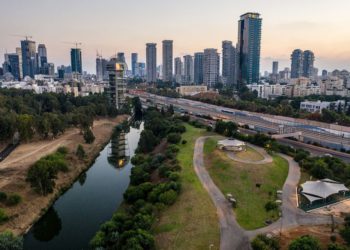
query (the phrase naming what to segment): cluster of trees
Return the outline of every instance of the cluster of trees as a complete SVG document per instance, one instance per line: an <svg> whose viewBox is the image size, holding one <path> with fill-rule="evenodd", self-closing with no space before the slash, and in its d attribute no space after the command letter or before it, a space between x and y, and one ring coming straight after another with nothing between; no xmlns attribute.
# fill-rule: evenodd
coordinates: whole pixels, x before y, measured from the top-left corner
<svg viewBox="0 0 350 250"><path fill-rule="evenodd" d="M82 131L86 131L92 126L94 118L98 116L113 116L117 115L117 111L114 107L110 105L106 96L101 94L96 94L85 97L75 97L71 95L51 93L36 94L31 91L26 90L8 89L0 89L0 141L6 141L12 139L15 133L18 132L21 140L27 141L31 139L36 135L45 138L50 136L55 137L64 132L67 127L74 126L79 127Z"/></svg>
<svg viewBox="0 0 350 250"><path fill-rule="evenodd" d="M8 206L13 206L17 205L22 201L22 197L19 194L15 193L8 194L5 192L0 192L0 202Z"/></svg>
<svg viewBox="0 0 350 250"><path fill-rule="evenodd" d="M23 248L23 238L21 237L14 236L10 231L7 231L0 233L0 249L3 250L22 250Z"/></svg>
<svg viewBox="0 0 350 250"><path fill-rule="evenodd" d="M304 236L299 237L294 240L289 244L288 249L291 250L319 250L323 249L318 239L312 236L308 235L304 235ZM281 249L279 242L279 239L274 237L272 238L268 237L265 235L257 235L251 243L251 245L253 250L277 250ZM331 250L345 250L346 248L334 242L333 242L328 245L326 249ZM332 238L330 239L337 240L333 238Z"/></svg>
<svg viewBox="0 0 350 250"><path fill-rule="evenodd" d="M149 88L147 91L150 93L162 96L164 96L172 98L179 98L180 96L180 95L176 90L171 88L166 88L166 87L164 88Z"/></svg>
<svg viewBox="0 0 350 250"><path fill-rule="evenodd" d="M176 156L179 149L175 144L169 144L158 154L151 153L159 142L163 140L169 139L169 135L176 133L180 134L184 130L176 120L168 113L160 119L161 113L153 109L149 109L145 115L145 130L142 132L137 152L131 161L134 166L132 169L130 179L130 185L124 194L125 205L128 207L121 212L116 212L113 216L111 220L103 224L95 236L91 241L91 246L95 249L101 248L106 249L154 249L155 245L154 238L151 232L151 227L155 219L158 212L167 206L172 205L175 201L181 190L181 185L178 172L181 168L178 163ZM159 182L153 184L151 176L158 175Z"/></svg>
<svg viewBox="0 0 350 250"><path fill-rule="evenodd" d="M67 153L67 148L61 147L54 153L44 157L39 160L30 167L27 173L26 181L30 183L32 188L38 193L42 195L46 195L53 192L55 185L55 180L57 177L58 172L67 172L69 169L65 157Z"/></svg>

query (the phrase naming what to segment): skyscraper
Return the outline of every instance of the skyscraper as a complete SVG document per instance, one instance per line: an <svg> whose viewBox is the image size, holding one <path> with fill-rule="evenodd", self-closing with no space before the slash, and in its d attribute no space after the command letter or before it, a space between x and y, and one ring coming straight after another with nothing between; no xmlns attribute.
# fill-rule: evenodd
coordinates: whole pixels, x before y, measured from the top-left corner
<svg viewBox="0 0 350 250"><path fill-rule="evenodd" d="M76 74L77 73L82 74L82 58L81 49L79 48L72 48L71 51L71 62L72 72Z"/></svg>
<svg viewBox="0 0 350 250"><path fill-rule="evenodd" d="M262 20L259 13L246 13L240 17L238 24L238 44L237 42L238 61L237 76L238 84L250 84L259 82L260 60L261 34Z"/></svg>
<svg viewBox="0 0 350 250"><path fill-rule="evenodd" d="M192 84L194 79L194 72L193 61L193 57L190 55L185 55L184 58L184 66L183 83L186 84Z"/></svg>
<svg viewBox="0 0 350 250"><path fill-rule="evenodd" d="M295 49L292 53L291 58L291 78L298 78L302 76L303 74L303 51L299 49Z"/></svg>
<svg viewBox="0 0 350 250"><path fill-rule="evenodd" d="M43 44L39 44L38 47L38 72L41 74L45 74L45 75L49 74L48 64L47 57L47 53L46 46Z"/></svg>
<svg viewBox="0 0 350 250"><path fill-rule="evenodd" d="M118 52L117 55L117 59L119 62L126 63L125 56L124 52Z"/></svg>
<svg viewBox="0 0 350 250"><path fill-rule="evenodd" d="M20 47L17 47L16 50L16 52L19 58L19 65L20 79L23 79L23 74L22 59L22 52Z"/></svg>
<svg viewBox="0 0 350 250"><path fill-rule="evenodd" d="M3 65L4 71L4 73L11 73L13 76L15 80L20 80L20 74L19 61L19 57L17 53L9 53L5 54L5 61Z"/></svg>
<svg viewBox="0 0 350 250"><path fill-rule="evenodd" d="M307 50L303 52L303 76L309 78L313 77L314 75L314 61L315 59L313 51Z"/></svg>
<svg viewBox="0 0 350 250"><path fill-rule="evenodd" d="M36 64L37 66L36 59L36 49L35 42L26 39L21 41L22 61L22 65L23 77L28 76L32 78L33 78L36 73Z"/></svg>
<svg viewBox="0 0 350 250"><path fill-rule="evenodd" d="M106 80L108 79L107 66L107 60L102 57L102 55L97 54L96 61L96 75L97 81L101 81Z"/></svg>
<svg viewBox="0 0 350 250"><path fill-rule="evenodd" d="M277 75L278 73L278 61L273 61L272 66L272 73L273 75Z"/></svg>
<svg viewBox="0 0 350 250"><path fill-rule="evenodd" d="M131 54L131 58L132 74L134 76L136 76L136 70L138 59L138 55L137 53L133 53Z"/></svg>
<svg viewBox="0 0 350 250"><path fill-rule="evenodd" d="M158 44L154 43L147 43L146 46L146 64L147 78L147 82L150 83L155 83L157 79L157 65L156 58L157 60L156 45Z"/></svg>
<svg viewBox="0 0 350 250"><path fill-rule="evenodd" d="M175 60L175 79L176 83L182 84L183 67L183 65L180 57L176 57Z"/></svg>
<svg viewBox="0 0 350 250"><path fill-rule="evenodd" d="M204 53L202 52L198 52L194 54L194 83L198 85L203 84L203 61Z"/></svg>
<svg viewBox="0 0 350 250"><path fill-rule="evenodd" d="M126 82L126 75L127 67L126 63L118 60L121 58L113 58L108 62L107 67L107 69L109 77L109 85L107 94L108 94L110 104L118 109L122 108L125 102Z"/></svg>
<svg viewBox="0 0 350 250"><path fill-rule="evenodd" d="M162 43L163 60L162 65L163 81L170 82L172 81L173 75L173 41L171 40L164 40Z"/></svg>
<svg viewBox="0 0 350 250"><path fill-rule="evenodd" d="M204 85L205 83L208 87L212 88L217 84L219 80L220 65L220 57L216 49L205 49L204 51L203 64L203 77Z"/></svg>
<svg viewBox="0 0 350 250"><path fill-rule="evenodd" d="M231 41L223 41L222 44L222 74L223 80L226 85L228 85L232 86L235 82L234 75L235 77L235 59L236 55L234 46L233 46Z"/></svg>

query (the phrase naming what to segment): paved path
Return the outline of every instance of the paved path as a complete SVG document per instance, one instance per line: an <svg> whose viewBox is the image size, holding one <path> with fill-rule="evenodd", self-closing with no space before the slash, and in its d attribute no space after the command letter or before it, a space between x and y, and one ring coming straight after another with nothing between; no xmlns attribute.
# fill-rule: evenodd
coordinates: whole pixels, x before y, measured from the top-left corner
<svg viewBox="0 0 350 250"><path fill-rule="evenodd" d="M236 156L237 155L233 152L227 151L227 154L229 158L233 160L241 163L250 164L257 164L255 165L265 164L273 162L273 160L271 156L263 149L259 147L250 144L246 144L250 147L255 150L260 154L262 155L264 159L262 160L257 161L249 160L244 160Z"/></svg>
<svg viewBox="0 0 350 250"><path fill-rule="evenodd" d="M300 177L300 169L298 165L291 157L280 154L280 156L286 159L289 164L289 171L283 189L282 218L270 225L266 227L251 231L247 231L240 227L236 220L231 204L227 201L225 197L212 180L204 165L203 147L205 140L209 137L201 137L196 140L194 151L193 164L196 172L202 184L209 194L213 202L217 209L220 227L220 250L241 250L250 249L250 240L259 234L272 233L278 235L280 231L295 227L302 225L318 225L331 224L332 221L330 216L318 215L306 213L297 207L297 197L296 190Z"/></svg>

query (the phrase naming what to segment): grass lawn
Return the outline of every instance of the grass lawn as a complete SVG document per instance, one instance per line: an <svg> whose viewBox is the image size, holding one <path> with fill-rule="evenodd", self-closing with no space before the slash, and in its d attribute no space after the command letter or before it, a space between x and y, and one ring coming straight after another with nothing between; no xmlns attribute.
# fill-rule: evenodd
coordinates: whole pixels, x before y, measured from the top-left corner
<svg viewBox="0 0 350 250"><path fill-rule="evenodd" d="M259 228L265 226L265 221L268 219L276 220L278 217L278 211L266 212L264 207L267 202L276 200L275 195L277 190L282 189L283 185L288 174L288 165L287 161L277 155L273 156L274 162L269 164L255 165L236 162L227 157L226 153L219 150L214 147L217 140L213 138L208 138L204 146L205 156L205 164L214 182L224 194L231 193L237 201L237 207L235 210L237 220L242 227L249 230ZM261 184L260 188L255 184Z"/></svg>
<svg viewBox="0 0 350 250"><path fill-rule="evenodd" d="M182 181L182 192L175 204L164 211L161 215L159 221L154 227L154 231L156 238L157 249L208 249L210 244L214 244L213 250L219 248L220 234L218 220L215 208L208 194L199 181L193 167L193 161L194 143L197 138L206 134L205 130L195 128L189 125L186 125L187 132L182 135L182 139L187 141L187 144L179 144L180 151L177 157L182 167L181 175Z"/></svg>
<svg viewBox="0 0 350 250"><path fill-rule="evenodd" d="M263 160L264 158L261 154L252 148L248 146L246 151L239 152L235 154L237 157L243 160L258 161Z"/></svg>

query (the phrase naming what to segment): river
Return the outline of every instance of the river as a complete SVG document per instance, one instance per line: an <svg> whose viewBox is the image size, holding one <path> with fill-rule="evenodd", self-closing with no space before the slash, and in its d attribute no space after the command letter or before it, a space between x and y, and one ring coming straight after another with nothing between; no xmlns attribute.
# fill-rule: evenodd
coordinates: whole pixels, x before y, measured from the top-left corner
<svg viewBox="0 0 350 250"><path fill-rule="evenodd" d="M129 184L132 165L128 159L124 167L119 168L114 166L119 162L113 163L107 159L111 155L112 147L111 141L100 153L93 164L53 205L47 212L31 229L24 237L24 249L33 250L46 249L44 250L88 249L89 242L94 235L98 230L100 225L111 218L113 214L123 201L123 195ZM128 156L132 157L137 147L141 132L143 128L143 122L139 129L131 128L125 135L125 139L127 146L125 150Z"/></svg>

